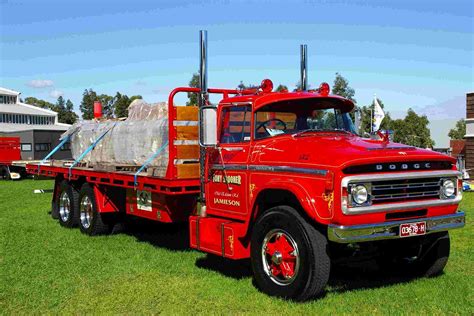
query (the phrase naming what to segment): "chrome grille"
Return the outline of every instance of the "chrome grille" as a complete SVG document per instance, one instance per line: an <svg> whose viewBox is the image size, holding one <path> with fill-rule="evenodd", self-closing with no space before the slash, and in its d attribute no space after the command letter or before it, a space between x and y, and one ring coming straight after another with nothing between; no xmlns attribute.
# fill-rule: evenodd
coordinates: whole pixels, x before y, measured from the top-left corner
<svg viewBox="0 0 474 316"><path fill-rule="evenodd" d="M372 194L371 197L372 204L418 200L440 198L440 190L441 178L417 178L415 179L409 179L385 181L375 181L371 183Z"/></svg>

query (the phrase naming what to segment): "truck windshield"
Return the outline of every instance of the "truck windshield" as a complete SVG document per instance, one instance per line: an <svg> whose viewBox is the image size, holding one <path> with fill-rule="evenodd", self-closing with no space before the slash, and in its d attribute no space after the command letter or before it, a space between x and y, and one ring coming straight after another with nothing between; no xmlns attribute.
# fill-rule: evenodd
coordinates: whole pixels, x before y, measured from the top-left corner
<svg viewBox="0 0 474 316"><path fill-rule="evenodd" d="M258 139L286 134L295 134L309 132L346 132L356 134L355 128L349 113L343 111L329 102L314 102L303 107L296 104L289 106L282 106L282 104L269 105L256 112L255 122L255 138Z"/></svg>

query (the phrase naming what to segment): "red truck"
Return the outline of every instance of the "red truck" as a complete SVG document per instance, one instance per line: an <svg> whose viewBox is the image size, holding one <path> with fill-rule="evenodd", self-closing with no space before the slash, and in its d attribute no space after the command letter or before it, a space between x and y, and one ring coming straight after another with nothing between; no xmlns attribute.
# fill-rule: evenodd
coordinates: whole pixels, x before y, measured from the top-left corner
<svg viewBox="0 0 474 316"><path fill-rule="evenodd" d="M20 142L20 137L0 137L0 178L7 179L19 179L20 175L12 164L14 160L17 161L21 159Z"/></svg>
<svg viewBox="0 0 474 316"><path fill-rule="evenodd" d="M125 214L167 223L189 221L190 248L231 259L250 258L256 286L267 294L302 301L321 295L328 281L331 265L354 257L375 259L383 267L421 276L433 276L440 273L448 261L450 246L448 230L464 226L465 214L457 209L461 198L461 179L454 158L434 152L391 142L385 137L379 140L361 138L357 134L350 115L354 108L352 101L329 93L329 84L323 83L317 91L306 91L306 48L302 49L301 76L302 90L294 92L272 92L271 80L264 80L260 88L252 90L218 89L207 88L207 33L201 33L200 88L176 88L169 94L169 162L165 177L155 177L152 170L146 170L136 177L128 170L102 171L79 165L71 168L58 162L47 165L26 165L29 172L55 178L52 215L65 227L78 226L83 233L92 235L109 233L115 222ZM174 96L179 93L198 93L200 107L174 107ZM208 94L218 94L223 97L217 106L209 103ZM181 124L194 120L197 124Z"/></svg>

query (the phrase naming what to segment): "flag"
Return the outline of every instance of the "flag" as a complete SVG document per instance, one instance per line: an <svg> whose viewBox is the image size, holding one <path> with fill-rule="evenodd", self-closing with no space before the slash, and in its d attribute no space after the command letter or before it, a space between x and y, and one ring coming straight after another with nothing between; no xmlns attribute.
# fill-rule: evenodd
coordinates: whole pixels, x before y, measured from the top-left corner
<svg viewBox="0 0 474 316"><path fill-rule="evenodd" d="M373 132L374 132L378 131L383 120L385 116L385 114L382 108L375 97L374 98L374 108L373 113L372 128Z"/></svg>

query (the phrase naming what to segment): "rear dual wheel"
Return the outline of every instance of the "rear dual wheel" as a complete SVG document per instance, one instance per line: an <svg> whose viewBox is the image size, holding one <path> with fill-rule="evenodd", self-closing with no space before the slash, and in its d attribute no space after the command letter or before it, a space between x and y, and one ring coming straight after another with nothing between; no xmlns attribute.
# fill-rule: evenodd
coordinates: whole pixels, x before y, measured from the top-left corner
<svg viewBox="0 0 474 316"><path fill-rule="evenodd" d="M306 221L294 208L287 206L280 206L269 209L258 219L253 230L251 245L251 261L256 285L262 291L270 295L302 301L316 297L322 294L329 278L330 268L330 260L326 250L327 244L327 238Z"/></svg>
<svg viewBox="0 0 474 316"><path fill-rule="evenodd" d="M93 236L94 235L98 235L110 233L112 225L106 222L103 214L99 213L96 202L95 195L93 188L86 182L82 187L79 194L79 227L82 233Z"/></svg>
<svg viewBox="0 0 474 316"><path fill-rule="evenodd" d="M57 218L61 226L69 228L76 226L78 222L78 218L79 214L78 210L79 192L66 180L62 180L57 187L57 191L55 200L53 204L53 208L51 214L53 218Z"/></svg>

